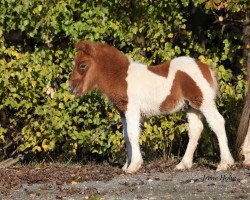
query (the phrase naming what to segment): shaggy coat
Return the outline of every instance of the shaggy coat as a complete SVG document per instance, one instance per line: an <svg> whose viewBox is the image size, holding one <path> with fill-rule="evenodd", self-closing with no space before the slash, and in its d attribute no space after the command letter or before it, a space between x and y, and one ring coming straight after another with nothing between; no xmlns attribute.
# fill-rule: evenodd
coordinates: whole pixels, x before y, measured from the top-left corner
<svg viewBox="0 0 250 200"><path fill-rule="evenodd" d="M189 125L189 142L184 156L182 160L176 167L176 169L184 169L191 168L193 157L203 126L200 115L204 115L212 130L214 131L218 138L221 156L221 162L216 170L225 170L234 162L229 150L228 145L223 118L218 111L215 104L215 100L217 91L217 82L214 74L208 65L189 57L180 57L173 59L170 63L165 63L155 66L146 66L143 64L135 62L129 59L122 53L115 48L109 45L92 42L84 42L82 41L76 44L77 52L74 59L74 66L70 81L70 89L76 95L81 95L91 90L95 87L111 100L121 115L123 127L123 133L126 145L128 155L123 170L129 173L136 172L141 166L143 162L139 146L140 126L140 120L142 115L148 117L156 115L174 113L181 109L184 105L188 104L187 114Z"/></svg>

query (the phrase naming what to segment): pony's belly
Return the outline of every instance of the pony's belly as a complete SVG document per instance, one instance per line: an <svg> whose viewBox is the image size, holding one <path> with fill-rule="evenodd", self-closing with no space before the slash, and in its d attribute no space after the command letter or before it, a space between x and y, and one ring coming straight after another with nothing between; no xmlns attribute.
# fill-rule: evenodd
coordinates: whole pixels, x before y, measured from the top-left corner
<svg viewBox="0 0 250 200"><path fill-rule="evenodd" d="M151 116L163 114L161 112L160 107L162 103L163 102L159 99L156 100L140 102L139 106L141 114L147 117L151 117Z"/></svg>

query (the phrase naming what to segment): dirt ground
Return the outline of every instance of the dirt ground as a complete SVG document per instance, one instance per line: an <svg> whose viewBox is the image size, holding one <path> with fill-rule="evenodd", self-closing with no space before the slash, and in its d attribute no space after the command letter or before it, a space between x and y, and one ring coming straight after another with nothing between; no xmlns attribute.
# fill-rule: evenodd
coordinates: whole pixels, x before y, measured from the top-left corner
<svg viewBox="0 0 250 200"><path fill-rule="evenodd" d="M79 165L77 164L65 166L58 164L50 164L35 166L25 166L13 167L6 169L0 169L0 199L28 200L31 199L60 199L75 200L90 199L94 200L103 199L122 199L126 200L131 199L191 199L250 199L250 170L237 166L225 172L217 172L210 167L200 167L194 166L191 170L183 171L173 171L174 165L170 165L164 162L156 162L158 163L144 164L143 168L136 174L124 174L119 167L106 164L97 164Z"/></svg>

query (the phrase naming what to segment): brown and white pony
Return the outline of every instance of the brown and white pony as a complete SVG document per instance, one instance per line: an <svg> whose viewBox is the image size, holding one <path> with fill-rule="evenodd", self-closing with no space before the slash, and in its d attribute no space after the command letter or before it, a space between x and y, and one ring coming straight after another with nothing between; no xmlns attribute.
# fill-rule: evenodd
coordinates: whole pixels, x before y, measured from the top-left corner
<svg viewBox="0 0 250 200"><path fill-rule="evenodd" d="M176 167L176 169L186 169L191 168L193 160L193 155L198 143L198 140L203 129L203 125L201 119L201 114L203 114L211 128L215 133L219 142L221 161L216 170L225 170L234 163L234 161L229 150L225 127L224 119L220 114L216 108L215 101L217 90L217 82L213 72L209 66L189 57L180 57L173 59L170 63L165 63L155 66L146 66L128 59L125 55L115 48L105 44L80 41L76 46L77 52L74 59L74 66L70 81L70 90L76 95L81 95L91 90L95 87L111 100L121 115L123 127L123 133L126 145L128 155L123 170L128 173L136 172L141 166L143 162L139 146L140 126L140 120L142 115L149 117L155 115L174 113L181 109L186 103L191 108L187 110L189 142L184 156L182 160Z"/></svg>

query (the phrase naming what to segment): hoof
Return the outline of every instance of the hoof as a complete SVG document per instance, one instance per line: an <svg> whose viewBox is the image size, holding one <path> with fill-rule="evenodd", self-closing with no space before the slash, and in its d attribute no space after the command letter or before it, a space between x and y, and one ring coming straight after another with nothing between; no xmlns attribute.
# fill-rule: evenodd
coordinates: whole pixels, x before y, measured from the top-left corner
<svg viewBox="0 0 250 200"><path fill-rule="evenodd" d="M128 168L123 171L126 173L131 174L135 173L140 169L138 168Z"/></svg>
<svg viewBox="0 0 250 200"><path fill-rule="evenodd" d="M216 170L216 171L220 172L218 171L226 171L228 169L228 165L226 164L219 164Z"/></svg>
<svg viewBox="0 0 250 200"><path fill-rule="evenodd" d="M222 161L218 166L216 170L217 171L225 171L231 166L234 164L234 160L232 159L230 159L230 160L226 162L227 161Z"/></svg>
<svg viewBox="0 0 250 200"><path fill-rule="evenodd" d="M192 163L190 163L186 162L186 163L182 161L177 165L176 166L174 169L175 170L181 170L190 169L192 167Z"/></svg>
<svg viewBox="0 0 250 200"><path fill-rule="evenodd" d="M250 162L248 161L247 163L246 161L242 163L243 167L249 168L250 170Z"/></svg>
<svg viewBox="0 0 250 200"><path fill-rule="evenodd" d="M128 167L128 163L126 162L122 168L123 172L124 170L125 172Z"/></svg>
<svg viewBox="0 0 250 200"><path fill-rule="evenodd" d="M137 163L132 163L127 167L123 166L125 167L122 168L124 172L129 173L134 173L138 171L140 169L143 162L135 162Z"/></svg>

